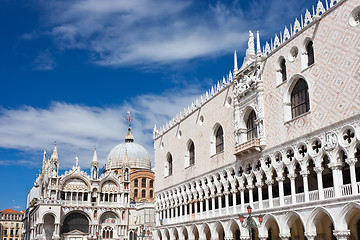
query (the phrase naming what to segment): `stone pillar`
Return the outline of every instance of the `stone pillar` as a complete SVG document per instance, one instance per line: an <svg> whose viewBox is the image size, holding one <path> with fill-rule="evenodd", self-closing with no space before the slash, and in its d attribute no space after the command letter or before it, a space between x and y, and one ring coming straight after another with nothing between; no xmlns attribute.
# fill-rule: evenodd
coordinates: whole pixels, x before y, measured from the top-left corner
<svg viewBox="0 0 360 240"><path fill-rule="evenodd" d="M194 210L194 211L197 216L198 210L198 202L194 202L193 204L195 209Z"/></svg>
<svg viewBox="0 0 360 240"><path fill-rule="evenodd" d="M183 219L183 206L185 205L181 204L179 206L180 208L180 221L183 221L181 219Z"/></svg>
<svg viewBox="0 0 360 240"><path fill-rule="evenodd" d="M218 204L219 214L221 212L222 204L222 197L220 193L218 195L217 193L218 199Z"/></svg>
<svg viewBox="0 0 360 240"><path fill-rule="evenodd" d="M308 177L309 171L307 170L305 171L301 171L301 173L300 173L303 178L304 194L305 202L309 202L309 194L308 181Z"/></svg>
<svg viewBox="0 0 360 240"><path fill-rule="evenodd" d="M340 197L341 195L341 187L343 184L342 174L341 170L343 167L343 163L335 162L337 163L331 163L330 162L329 167L332 171L333 179L334 193L335 197Z"/></svg>
<svg viewBox="0 0 360 240"><path fill-rule="evenodd" d="M240 190L241 205L241 212L245 212L245 205L244 190L245 190L243 186Z"/></svg>
<svg viewBox="0 0 360 240"><path fill-rule="evenodd" d="M209 197L207 197L205 198L206 204L206 218L210 217L209 216L209 210L210 212L209 207L209 201L210 201Z"/></svg>
<svg viewBox="0 0 360 240"><path fill-rule="evenodd" d="M233 213L236 214L236 208L237 204L236 197L236 190L232 190L231 193L232 193L233 201Z"/></svg>
<svg viewBox="0 0 360 240"><path fill-rule="evenodd" d="M296 189L295 182L296 174L289 174L288 177L290 178L291 188L291 196L292 204L295 204L296 202Z"/></svg>
<svg viewBox="0 0 360 240"><path fill-rule="evenodd" d="M215 195L211 195L212 207L212 216L215 217L215 198L216 196Z"/></svg>
<svg viewBox="0 0 360 240"><path fill-rule="evenodd" d="M261 183L256 183L256 186L258 190L258 197L259 201L258 199L259 203L259 209L263 209L263 205L262 192L262 188L263 184Z"/></svg>
<svg viewBox="0 0 360 240"><path fill-rule="evenodd" d="M277 177L276 179L278 182L279 192L280 206L283 206L284 204L284 192L283 185L284 177Z"/></svg>
<svg viewBox="0 0 360 240"><path fill-rule="evenodd" d="M225 198L225 211L226 215L229 215L229 196L230 192L224 192Z"/></svg>
<svg viewBox="0 0 360 240"><path fill-rule="evenodd" d="M358 160L355 158L348 158L346 161L350 168L351 185L352 193L353 195L358 194L357 184L356 179L356 172L355 165Z"/></svg>
<svg viewBox="0 0 360 240"><path fill-rule="evenodd" d="M322 200L324 199L324 192L323 188L322 175L323 167L315 167L314 170L317 174L318 191L319 193L319 199Z"/></svg>
<svg viewBox="0 0 360 240"><path fill-rule="evenodd" d="M203 206L204 198L203 198L201 199L200 200L200 215L202 219L203 217L203 213L204 211Z"/></svg>
<svg viewBox="0 0 360 240"><path fill-rule="evenodd" d="M273 198L272 187L273 181L271 178L270 180L266 180L265 184L266 183L268 187L268 194L269 204L269 208L273 207Z"/></svg>
<svg viewBox="0 0 360 240"><path fill-rule="evenodd" d="M350 230L334 230L333 232L335 237L336 237L337 240L348 240L348 237L351 235Z"/></svg>
<svg viewBox="0 0 360 240"><path fill-rule="evenodd" d="M252 185L248 185L247 187L249 191L249 204L252 208L253 206L253 192L254 186L251 184Z"/></svg>

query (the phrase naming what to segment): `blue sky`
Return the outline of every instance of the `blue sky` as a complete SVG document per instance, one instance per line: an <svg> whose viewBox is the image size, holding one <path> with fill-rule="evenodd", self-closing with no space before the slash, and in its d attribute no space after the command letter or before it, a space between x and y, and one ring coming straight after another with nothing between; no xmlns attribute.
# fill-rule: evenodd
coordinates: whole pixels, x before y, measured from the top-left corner
<svg viewBox="0 0 360 240"><path fill-rule="evenodd" d="M7 208L24 209L26 193L32 186L41 165L43 148L50 154L56 140L62 169L70 168L75 162L75 156L79 155L79 163L84 169L89 168L94 147L97 146L100 163L104 164L108 153L112 148L123 141L127 128L125 119L127 111L131 111L134 118L133 134L136 142L143 144L153 157L152 132L154 125L161 126L233 69L233 51L237 51L240 66L247 46L248 30L259 31L262 45L281 31L314 4L316 0L252 0L248 1L146 0L0 0L1 35L0 42L0 157L1 191L0 210Z"/></svg>

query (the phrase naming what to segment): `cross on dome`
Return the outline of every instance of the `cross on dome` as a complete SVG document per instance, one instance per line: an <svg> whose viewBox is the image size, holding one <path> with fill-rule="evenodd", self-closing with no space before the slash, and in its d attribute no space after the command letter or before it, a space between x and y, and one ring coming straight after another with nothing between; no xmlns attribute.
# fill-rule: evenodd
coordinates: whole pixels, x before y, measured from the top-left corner
<svg viewBox="0 0 360 240"><path fill-rule="evenodd" d="M128 113L128 117L125 119L128 123L129 124L128 133L125 138L125 142L133 142L134 140L134 138L132 134L131 133L131 125L133 121L133 119L130 113L130 111L126 112Z"/></svg>

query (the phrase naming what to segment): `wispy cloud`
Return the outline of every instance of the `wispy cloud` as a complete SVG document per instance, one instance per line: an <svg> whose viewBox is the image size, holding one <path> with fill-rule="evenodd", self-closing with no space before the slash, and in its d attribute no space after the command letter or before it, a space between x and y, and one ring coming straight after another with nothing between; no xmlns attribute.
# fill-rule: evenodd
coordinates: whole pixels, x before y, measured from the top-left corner
<svg viewBox="0 0 360 240"><path fill-rule="evenodd" d="M224 5L219 2L215 5L200 4L195 1L157 0L138 0L134 1L120 0L99 1L95 0L75 0L71 1L40 1L46 13L45 21L48 25L48 33L55 41L61 49L80 49L89 50L92 54L94 64L109 66L164 64L170 64L177 61L182 61L212 55L221 55L231 52L242 43L246 41L248 34L245 26L247 20L241 10L236 4Z"/></svg>
<svg viewBox="0 0 360 240"><path fill-rule="evenodd" d="M160 95L154 95L150 94L138 96L121 105L102 108L58 102L54 102L47 108L34 108L30 106L24 106L19 109L0 109L0 147L19 150L28 153L29 160L14 160L0 159L0 165L21 164L27 164L31 161L40 167L42 159L42 149L46 148L51 155L54 141L57 142L61 168L68 168L74 164L76 153L83 168L88 168L92 159L93 150L96 145L100 162L104 165L107 155L111 149L123 141L127 131L127 127L125 119L127 110L132 111L135 119L133 130L135 141L144 146L153 157L152 132L155 123L162 125L177 113L182 108L186 107L198 94L197 89L191 92L185 91L170 92Z"/></svg>
<svg viewBox="0 0 360 240"><path fill-rule="evenodd" d="M54 58L53 58L51 53L49 50L45 50L38 55L34 62L35 68L37 70L46 71L54 69L54 68L56 65Z"/></svg>

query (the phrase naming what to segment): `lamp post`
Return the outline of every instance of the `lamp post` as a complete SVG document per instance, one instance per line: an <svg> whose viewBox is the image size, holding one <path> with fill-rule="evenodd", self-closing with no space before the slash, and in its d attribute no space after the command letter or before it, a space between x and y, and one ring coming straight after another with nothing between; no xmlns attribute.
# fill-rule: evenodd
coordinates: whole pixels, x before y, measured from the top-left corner
<svg viewBox="0 0 360 240"><path fill-rule="evenodd" d="M149 229L145 230L144 227L144 225L141 225L141 228L139 236L140 238L141 236L142 240L145 238L143 237L149 237L150 235L150 231ZM137 235L137 230L135 230L135 235Z"/></svg>
<svg viewBox="0 0 360 240"><path fill-rule="evenodd" d="M264 216L260 215L257 216L260 224L257 224L255 221L255 220L252 215L252 207L249 205L247 208L248 216L246 217L242 215L239 216L241 224L243 228L247 228L250 234L250 240L252 240L252 233L251 228L254 227L258 229L261 225L263 221L263 217Z"/></svg>

